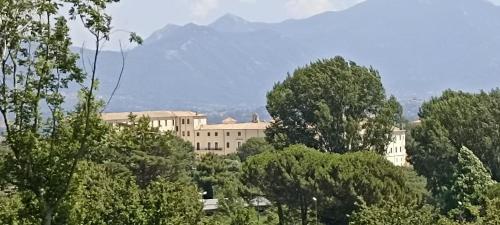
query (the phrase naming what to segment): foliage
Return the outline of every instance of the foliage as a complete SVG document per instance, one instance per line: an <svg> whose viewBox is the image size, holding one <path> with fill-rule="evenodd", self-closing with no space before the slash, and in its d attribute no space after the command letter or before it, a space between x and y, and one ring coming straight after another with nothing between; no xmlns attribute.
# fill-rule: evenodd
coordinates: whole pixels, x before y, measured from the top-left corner
<svg viewBox="0 0 500 225"><path fill-rule="evenodd" d="M200 197L196 187L192 184L177 182L170 182L162 180L152 182L142 194L142 200L146 219L144 225L172 225L195 224L201 221L203 204L200 201Z"/></svg>
<svg viewBox="0 0 500 225"><path fill-rule="evenodd" d="M406 224L435 225L443 223L442 219L438 212L430 205L419 206L415 205L403 205L399 203L392 202L387 204L379 205L373 205L369 207L365 207L358 212L356 212L351 216L349 224L358 225L401 225Z"/></svg>
<svg viewBox="0 0 500 225"><path fill-rule="evenodd" d="M273 146L268 143L264 138L250 138L239 148L237 149L237 153L241 161L244 162L250 157L267 151L271 151L274 150Z"/></svg>
<svg viewBox="0 0 500 225"><path fill-rule="evenodd" d="M241 162L230 157L220 156L211 153L201 156L197 163L194 178L200 188L207 193L203 196L210 199L224 193L233 195L242 192L243 186L239 179L241 172Z"/></svg>
<svg viewBox="0 0 500 225"><path fill-rule="evenodd" d="M60 218L57 218L57 224L75 224L102 225L107 224L111 225L116 224L141 224L143 220L141 201L139 189L130 173L120 173L116 174L111 168L105 165L98 165L91 162L80 162L77 173L71 189L69 200L65 206L66 214L61 214Z"/></svg>
<svg viewBox="0 0 500 225"><path fill-rule="evenodd" d="M114 160L133 172L139 186L143 188L156 179L160 178L168 181L189 180L194 166L194 155L193 148L190 143L185 141L169 132L163 133L156 128L151 127L149 118L142 117L138 119L131 115L129 125L122 125L120 130L115 130L111 138L110 148L113 150L111 155L106 157L106 160Z"/></svg>
<svg viewBox="0 0 500 225"><path fill-rule="evenodd" d="M288 224L290 216L285 216L287 208L293 216L297 212L302 224L308 224L315 203L314 197L317 201L321 222L328 224L346 224L349 214L359 209L359 205L374 205L390 200L411 203L420 203L425 197L425 191L420 189L424 185L410 186L416 183L415 177L404 173L402 169L394 166L381 156L369 152L340 155L322 153L298 144L277 152L266 152L250 158L243 166L243 179L247 185L259 188L263 193L278 209L278 214L280 218L280 224Z"/></svg>
<svg viewBox="0 0 500 225"><path fill-rule="evenodd" d="M90 152L99 147L104 137L103 126L98 114L99 105L94 97L97 85L96 72L101 43L109 38L111 17L104 13L105 7L119 0L49 0L45 1L17 0L0 1L0 81L0 111L6 127L8 145L10 152L2 170L9 172L3 178L18 188L24 204L30 204L29 211L46 225L52 224L57 210L65 200L74 177L78 163L88 157ZM69 34L68 19L73 20L77 19L82 22L83 26L95 39L95 54L91 63L93 68L88 72L80 69L77 55L70 50L72 44ZM69 113L64 109L65 97L64 93L70 85L78 85L82 86L80 102ZM41 114L45 109L47 113ZM65 15L64 10L69 10Z"/></svg>
<svg viewBox="0 0 500 225"><path fill-rule="evenodd" d="M315 62L304 68L297 69L292 76L288 76L283 82L276 84L267 96L267 109L274 120L266 132L268 140L278 149L295 144L303 144L309 147L329 152L341 153L364 150L373 149L382 154L390 140L390 135L394 126L400 121L402 108L394 97L387 99L381 82L379 73L374 69L360 66L353 62L348 62L339 56L332 59L322 60Z"/></svg>
<svg viewBox="0 0 500 225"><path fill-rule="evenodd" d="M463 146L470 148L474 153L492 173L493 177L496 181L500 181L500 130L497 128L500 123L500 90L496 89L488 93L484 92L473 94L448 90L443 93L440 97L434 98L422 105L419 115L422 121L422 127L414 132L416 142L420 144L427 142L426 137L435 131L434 127L440 127L443 138L449 139L449 144L455 147L455 153Z"/></svg>
<svg viewBox="0 0 500 225"><path fill-rule="evenodd" d="M491 176L478 158L468 148L462 147L459 152L458 157L457 171L453 176L453 185L450 189L451 195L450 193L451 199L446 203L449 208L454 208L450 212L454 219L460 221L475 221L479 215L479 210L482 197L488 189L493 183Z"/></svg>

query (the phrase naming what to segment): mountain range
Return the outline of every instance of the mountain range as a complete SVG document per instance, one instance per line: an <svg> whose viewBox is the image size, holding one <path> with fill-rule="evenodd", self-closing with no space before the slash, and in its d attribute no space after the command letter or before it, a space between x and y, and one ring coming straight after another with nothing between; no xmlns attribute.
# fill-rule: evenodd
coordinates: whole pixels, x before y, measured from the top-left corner
<svg viewBox="0 0 500 225"><path fill-rule="evenodd" d="M126 52L126 66L120 85L107 111L124 111L166 109L184 109L222 112L234 109L254 109L265 105L266 94L275 83L282 80L295 69L316 60L340 55L359 64L373 67L379 70L387 93L397 96L406 108L407 115L415 115L419 105L423 100L436 95L448 88L470 91L494 88L500 86L500 7L484 0L369 0L342 11L323 13L309 18L272 23L250 22L229 13L208 25L187 24L182 26L168 25L146 38L144 44ZM119 52L107 51L101 55L99 74L102 97L108 96L116 83L120 69L121 56Z"/></svg>

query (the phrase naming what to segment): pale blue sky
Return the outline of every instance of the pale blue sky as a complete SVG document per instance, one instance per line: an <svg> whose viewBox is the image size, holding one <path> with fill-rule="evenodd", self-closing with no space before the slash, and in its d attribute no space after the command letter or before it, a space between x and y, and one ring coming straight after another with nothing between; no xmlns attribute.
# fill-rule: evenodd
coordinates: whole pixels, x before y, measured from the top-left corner
<svg viewBox="0 0 500 225"><path fill-rule="evenodd" d="M123 29L136 32L144 38L146 38L154 32L168 24L176 24L181 25L192 22L199 24L207 24L213 21L217 18L227 13L231 13L239 16L251 21L268 22L276 22L292 18L302 18L310 16L326 11L344 10L365 0L121 0L121 2L111 7L108 11L114 18L113 26L117 29ZM80 46L84 40L88 40L85 34L75 26L72 34L75 45ZM111 49L117 49L119 39L126 41L125 34L117 32L113 37L113 41L106 46ZM491 1L500 4L500 0L490 0Z"/></svg>

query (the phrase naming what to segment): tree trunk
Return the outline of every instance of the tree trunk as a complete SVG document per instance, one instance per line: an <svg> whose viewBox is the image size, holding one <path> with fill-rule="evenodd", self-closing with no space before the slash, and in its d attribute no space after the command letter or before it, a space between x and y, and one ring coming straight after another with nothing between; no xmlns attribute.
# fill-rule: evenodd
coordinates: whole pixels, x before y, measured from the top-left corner
<svg viewBox="0 0 500 225"><path fill-rule="evenodd" d="M309 207L306 206L302 207L301 211L301 215L302 225L308 225L308 208Z"/></svg>
<svg viewBox="0 0 500 225"><path fill-rule="evenodd" d="M54 207L46 206L44 210L43 220L43 224L41 225L51 225L52 221L53 213L54 209L52 208Z"/></svg>
<svg viewBox="0 0 500 225"><path fill-rule="evenodd" d="M285 225L285 223L283 211L282 205L279 202L277 205L278 210L279 224L280 225Z"/></svg>

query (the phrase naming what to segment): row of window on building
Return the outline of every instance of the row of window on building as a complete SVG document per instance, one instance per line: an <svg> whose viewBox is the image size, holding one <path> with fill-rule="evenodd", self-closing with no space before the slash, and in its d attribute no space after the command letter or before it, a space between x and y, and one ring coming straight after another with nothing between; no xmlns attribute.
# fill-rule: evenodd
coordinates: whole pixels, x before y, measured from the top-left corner
<svg viewBox="0 0 500 225"><path fill-rule="evenodd" d="M159 127L164 126L173 125L173 120L152 120L151 123L153 127ZM181 124L189 124L191 123L190 119L182 119L181 122Z"/></svg>
<svg viewBox="0 0 500 225"><path fill-rule="evenodd" d="M190 136L190 131L182 131L182 136ZM239 132L237 133L238 137L240 137L243 135L241 134L243 133ZM228 132L227 131L226 136L230 137L228 136L231 136L230 132ZM218 132L214 132L214 136L218 136ZM196 135L197 136L199 137L200 136L200 132L197 132ZM207 136L211 136L211 132L209 132L208 131Z"/></svg>
<svg viewBox="0 0 500 225"><path fill-rule="evenodd" d="M207 149L201 149L201 146L199 142L197 142L196 145L196 150L222 150L222 148L219 148L219 144L218 142L214 142L214 147L212 148L211 142L208 142L207 147ZM226 144L226 148L230 148L231 146L230 147L230 142L227 142ZM242 144L241 142L237 142L237 147L240 148Z"/></svg>
<svg viewBox="0 0 500 225"><path fill-rule="evenodd" d="M394 153L396 153L400 152L401 154L402 150L402 147L400 146L398 150L398 147L395 147L394 149ZM391 147L389 151L389 153L393 153L393 148Z"/></svg>

